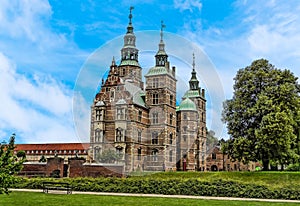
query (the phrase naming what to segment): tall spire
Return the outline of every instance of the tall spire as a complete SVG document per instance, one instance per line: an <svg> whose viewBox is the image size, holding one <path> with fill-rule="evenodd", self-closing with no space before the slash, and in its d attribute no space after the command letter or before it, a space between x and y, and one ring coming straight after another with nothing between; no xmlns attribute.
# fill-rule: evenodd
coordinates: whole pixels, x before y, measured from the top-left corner
<svg viewBox="0 0 300 206"><path fill-rule="evenodd" d="M133 15L132 16L132 11L134 8L132 5L129 10L130 10L129 19L129 24L127 28L127 33L133 33L132 19Z"/></svg>
<svg viewBox="0 0 300 206"><path fill-rule="evenodd" d="M195 66L195 56L193 52L193 58L192 69L192 73L191 71L192 76L189 82L190 86L190 90L198 90L199 88L199 82L196 75Z"/></svg>
<svg viewBox="0 0 300 206"><path fill-rule="evenodd" d="M156 62L156 66L165 66L166 64L168 55L166 54L165 49L165 45L163 41L163 30L166 26L164 24L162 20L161 23L160 38L159 49L156 55L155 54Z"/></svg>
<svg viewBox="0 0 300 206"><path fill-rule="evenodd" d="M119 65L132 65L139 66L138 61L138 49L137 49L135 44L136 38L133 32L132 17L133 17L132 12L132 10L135 8L131 6L129 10L129 23L127 27L127 32L124 37L124 45L122 49L121 50L121 64Z"/></svg>

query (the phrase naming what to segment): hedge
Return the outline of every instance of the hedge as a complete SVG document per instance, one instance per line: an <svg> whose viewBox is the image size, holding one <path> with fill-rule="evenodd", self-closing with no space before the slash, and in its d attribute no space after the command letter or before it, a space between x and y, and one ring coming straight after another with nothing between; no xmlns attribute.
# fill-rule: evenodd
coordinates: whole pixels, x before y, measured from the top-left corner
<svg viewBox="0 0 300 206"><path fill-rule="evenodd" d="M170 178L166 179L156 179L143 177L145 178L68 178L64 179L44 178L20 178L18 182L14 186L14 188L42 189L42 182L46 181L69 182L75 191L109 192L124 193L162 194L169 195L183 195L206 196L236 197L247 198L285 199L300 200L300 188L295 187L275 188L269 188L263 185L255 184L249 184L236 181L218 179L211 181L204 181L196 178L186 179L174 179Z"/></svg>

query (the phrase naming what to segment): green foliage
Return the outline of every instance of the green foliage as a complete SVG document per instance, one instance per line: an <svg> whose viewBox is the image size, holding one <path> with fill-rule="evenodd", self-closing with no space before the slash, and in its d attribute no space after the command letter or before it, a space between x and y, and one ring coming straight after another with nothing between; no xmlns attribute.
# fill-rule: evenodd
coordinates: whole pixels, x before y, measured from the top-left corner
<svg viewBox="0 0 300 206"><path fill-rule="evenodd" d="M115 163L115 162L120 160L121 158L121 156L114 151L110 149L108 150L106 150L102 152L103 153L96 156L96 161L103 163Z"/></svg>
<svg viewBox="0 0 300 206"><path fill-rule="evenodd" d="M25 156L20 156L19 160L14 154L15 144L14 146L15 138L15 134L13 134L10 138L9 143L7 144L1 144L0 147L0 194L4 193L8 194L8 188L12 186L15 182L16 183L17 179L14 175L18 173L22 168L22 165L25 160Z"/></svg>
<svg viewBox="0 0 300 206"><path fill-rule="evenodd" d="M286 171L300 171L300 163L295 163L297 164L290 164L286 169Z"/></svg>
<svg viewBox="0 0 300 206"><path fill-rule="evenodd" d="M274 172L270 173L258 172L247 172L243 173L235 172L202 173L190 172L172 172L168 173L159 173L141 177L115 178L69 178L65 179L33 178L24 178L14 187L22 188L41 189L43 181L47 181L66 182L70 183L75 191L111 192L124 193L161 194L174 195L216 196L229 197L262 198L279 199L300 199L300 180L299 173L291 172Z"/></svg>
<svg viewBox="0 0 300 206"><path fill-rule="evenodd" d="M23 158L24 160L26 158L26 154L24 150L19 150L21 151L18 151L16 156L19 158Z"/></svg>
<svg viewBox="0 0 300 206"><path fill-rule="evenodd" d="M238 71L235 79L233 98L224 102L223 109L223 121L227 124L228 132L230 136L228 143L228 151L231 157L245 162L262 160L265 169L268 169L270 161L280 164L285 164L299 159L299 137L300 117L299 113L300 109L299 85L295 76L288 70L280 70L271 65L267 60L261 59L255 61L249 66Z"/></svg>

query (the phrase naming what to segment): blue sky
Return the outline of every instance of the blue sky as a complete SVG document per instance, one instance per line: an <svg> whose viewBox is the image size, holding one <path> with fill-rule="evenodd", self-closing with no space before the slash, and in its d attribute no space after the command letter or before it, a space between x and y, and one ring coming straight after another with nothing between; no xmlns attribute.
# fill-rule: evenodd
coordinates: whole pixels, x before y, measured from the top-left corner
<svg viewBox="0 0 300 206"><path fill-rule="evenodd" d="M0 118L0 141L9 137L11 133L17 133L17 143L52 142L75 142L88 140L89 99L80 99L80 115L83 127L80 131L74 126L73 111L73 99L74 89L78 75L89 56L100 47L125 34L128 21L129 6L134 6L133 15L133 23L135 32L150 30L159 31L161 19L166 25L166 32L178 35L197 45L208 57L212 63L220 81L225 98L231 98L232 92L233 79L238 69L250 65L253 60L260 58L266 58L278 68L289 68L296 76L300 77L300 2L296 0L285 1L281 0L270 0L266 1L250 0L171 0L164 1L152 0L124 0L117 1L75 0L71 1L61 0L0 0L0 93L1 97ZM222 105L210 105L208 119L219 118L219 113L214 111ZM206 88L204 82L210 82L210 72L199 77L202 81L201 85ZM218 135L226 137L226 129ZM208 125L209 130L215 125ZM118 50L123 46L119 45ZM139 43L137 38L137 48Z"/></svg>

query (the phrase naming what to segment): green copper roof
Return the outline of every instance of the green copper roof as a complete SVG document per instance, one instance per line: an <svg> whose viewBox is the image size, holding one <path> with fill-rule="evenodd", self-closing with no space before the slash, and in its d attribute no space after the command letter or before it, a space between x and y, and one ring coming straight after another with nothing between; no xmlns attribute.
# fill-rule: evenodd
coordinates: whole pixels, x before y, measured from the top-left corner
<svg viewBox="0 0 300 206"><path fill-rule="evenodd" d="M191 99L187 98L185 99L180 103L178 111L187 110L197 111L196 105L195 104Z"/></svg>
<svg viewBox="0 0 300 206"><path fill-rule="evenodd" d="M166 67L162 66L155 66L157 67L152 67L145 76L145 77L158 75L167 74L171 75L172 77L172 73L170 69L169 72Z"/></svg>
<svg viewBox="0 0 300 206"><path fill-rule="evenodd" d="M189 90L184 94L183 98L197 97L201 97L199 90Z"/></svg>
<svg viewBox="0 0 300 206"><path fill-rule="evenodd" d="M140 66L138 62L135 60L122 60L120 64L120 66L128 65L133 66Z"/></svg>

